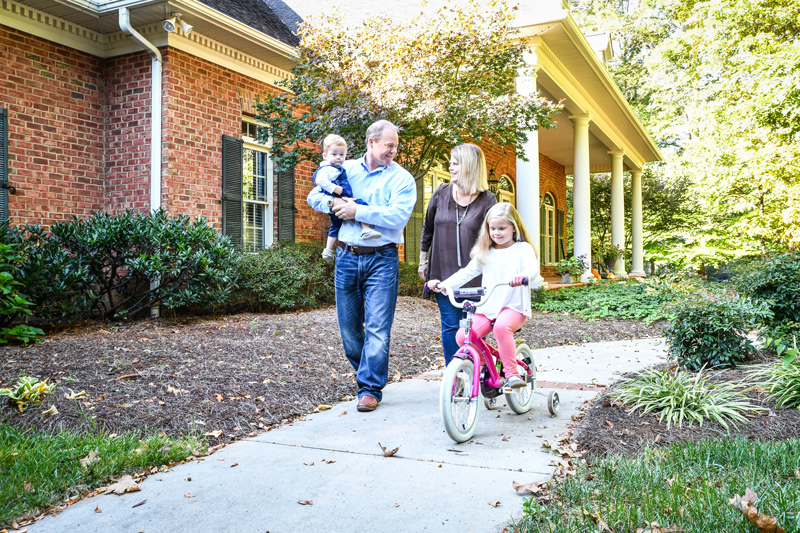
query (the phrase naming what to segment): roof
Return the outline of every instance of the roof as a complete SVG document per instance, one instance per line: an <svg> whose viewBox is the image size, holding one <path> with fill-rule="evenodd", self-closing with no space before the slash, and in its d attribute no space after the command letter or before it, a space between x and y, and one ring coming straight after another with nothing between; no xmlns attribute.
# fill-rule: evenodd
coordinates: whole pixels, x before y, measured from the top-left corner
<svg viewBox="0 0 800 533"><path fill-rule="evenodd" d="M293 47L299 45L299 39L295 32L297 21L301 20L282 0L198 0L202 3L254 29ZM291 30L287 22L292 25Z"/></svg>

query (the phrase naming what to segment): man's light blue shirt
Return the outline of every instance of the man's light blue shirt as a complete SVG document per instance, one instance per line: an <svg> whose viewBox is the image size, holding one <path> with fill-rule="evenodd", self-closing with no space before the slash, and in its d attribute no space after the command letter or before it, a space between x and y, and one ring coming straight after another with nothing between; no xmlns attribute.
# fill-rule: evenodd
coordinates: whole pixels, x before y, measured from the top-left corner
<svg viewBox="0 0 800 533"><path fill-rule="evenodd" d="M404 241L402 232L407 224L415 205L417 196L415 180L410 173L394 162L387 166L379 166L370 173L363 158L345 161L342 166L345 170L355 198L361 199L370 205L358 205L355 220L344 220L337 239L346 244L364 246L379 246L391 243L402 244ZM332 197L324 194L319 187L315 187L308 195L307 201L313 209L326 213L331 213L326 202ZM362 228L360 222L367 223L382 234L381 238L365 240L360 239Z"/></svg>

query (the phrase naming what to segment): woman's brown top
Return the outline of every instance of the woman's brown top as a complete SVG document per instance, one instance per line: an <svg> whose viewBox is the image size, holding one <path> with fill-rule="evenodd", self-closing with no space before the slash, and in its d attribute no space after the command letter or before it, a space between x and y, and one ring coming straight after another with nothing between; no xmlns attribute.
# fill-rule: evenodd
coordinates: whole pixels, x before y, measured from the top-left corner
<svg viewBox="0 0 800 533"><path fill-rule="evenodd" d="M431 196L424 221L420 245L420 250L428 253L428 279L444 280L468 264L470 260L469 253L475 242L488 209L497 202L495 195L490 191L483 191L466 207L458 206L453 197L452 184L448 183L439 186ZM468 287L479 286L481 278L477 277L463 286Z"/></svg>

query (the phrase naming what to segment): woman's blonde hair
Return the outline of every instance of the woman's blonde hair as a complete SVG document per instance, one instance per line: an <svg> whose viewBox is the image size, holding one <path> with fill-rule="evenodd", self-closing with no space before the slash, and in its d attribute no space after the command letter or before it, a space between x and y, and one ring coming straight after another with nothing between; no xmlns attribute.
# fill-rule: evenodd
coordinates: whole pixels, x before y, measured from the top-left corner
<svg viewBox="0 0 800 533"><path fill-rule="evenodd" d="M522 222L519 214L512 204L507 202L500 202L491 207L486 214L480 231L475 244L471 250L470 257L477 260L479 264L484 265L486 257L489 251L494 245L489 233L489 220L497 218L504 219L514 227L514 240L517 242L527 242L532 245L537 256L536 249L531 240Z"/></svg>
<svg viewBox="0 0 800 533"><path fill-rule="evenodd" d="M466 194L473 194L482 192L488 189L488 183L485 157L481 148L474 144L466 143L454 147L451 151L451 157L459 162L461 172L458 182Z"/></svg>

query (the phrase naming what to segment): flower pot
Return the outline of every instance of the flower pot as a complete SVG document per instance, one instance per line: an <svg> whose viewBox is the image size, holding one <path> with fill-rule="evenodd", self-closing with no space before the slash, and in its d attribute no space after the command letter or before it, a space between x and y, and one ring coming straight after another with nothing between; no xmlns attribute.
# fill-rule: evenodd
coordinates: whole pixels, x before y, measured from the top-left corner
<svg viewBox="0 0 800 533"><path fill-rule="evenodd" d="M569 273L562 273L561 276L562 280L561 283L563 284L567 284L572 283L571 276Z"/></svg>

